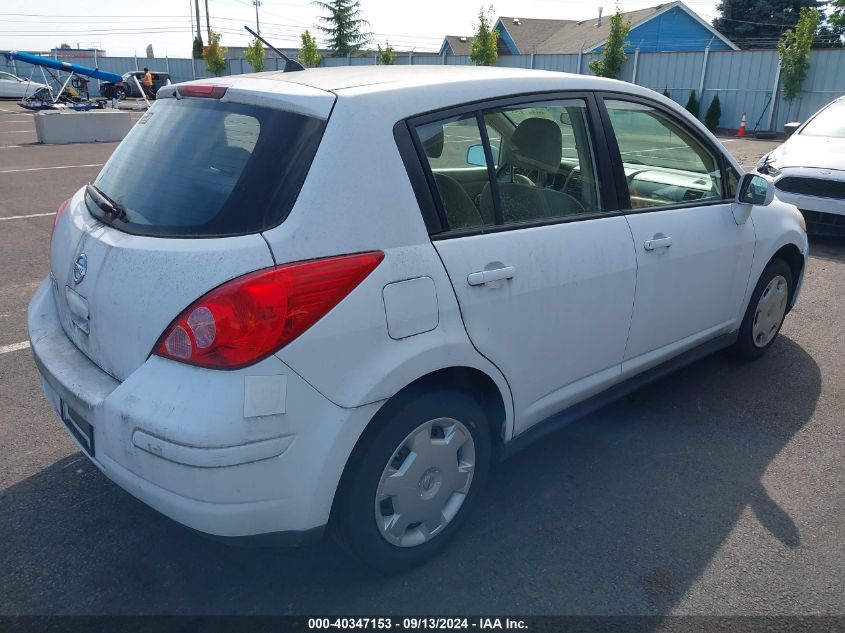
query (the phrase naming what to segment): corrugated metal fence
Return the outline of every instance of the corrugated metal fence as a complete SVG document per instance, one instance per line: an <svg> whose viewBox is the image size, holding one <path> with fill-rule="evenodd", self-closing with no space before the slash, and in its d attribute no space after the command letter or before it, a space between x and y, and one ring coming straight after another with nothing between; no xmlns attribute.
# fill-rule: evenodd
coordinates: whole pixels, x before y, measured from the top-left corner
<svg viewBox="0 0 845 633"><path fill-rule="evenodd" d="M801 93L792 104L784 101L779 90L777 99L771 98L779 79L779 65L776 50L749 51L638 53L628 55L620 78L661 92L667 90L676 101L684 105L693 89L699 94L702 118L714 96L718 94L722 108L721 127L736 128L743 113L748 113L748 129L782 129L784 123L791 120L803 120L827 102L845 93L845 50L813 50L810 59L810 70ZM149 67L153 70L169 72L174 82L211 77L203 60L164 58L104 57L99 59L69 59L65 61L91 66L118 73ZM524 55L500 57L497 66L590 74L589 65L592 55ZM465 65L473 62L466 56L442 56L424 53L398 55L395 61L396 65L425 64ZM371 65L377 63L376 55L356 57L323 59L322 66ZM226 74L239 74L252 71L245 59L229 59ZM29 65L5 61L7 69L27 78L33 70ZM280 70L285 62L276 58L267 58L265 70ZM41 81L41 71L35 68L34 79Z"/></svg>

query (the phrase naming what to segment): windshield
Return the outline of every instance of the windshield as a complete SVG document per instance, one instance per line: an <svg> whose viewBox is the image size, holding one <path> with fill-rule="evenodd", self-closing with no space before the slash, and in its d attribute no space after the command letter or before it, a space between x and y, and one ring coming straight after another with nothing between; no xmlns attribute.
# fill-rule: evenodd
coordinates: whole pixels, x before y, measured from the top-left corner
<svg viewBox="0 0 845 633"><path fill-rule="evenodd" d="M89 189L86 201L90 212L99 219L127 232L138 234L173 237L210 237L254 233L276 226L286 217L294 203L320 141L325 122L308 116L272 109L204 99L183 98L159 100L138 122L113 154Z"/></svg>
<svg viewBox="0 0 845 633"><path fill-rule="evenodd" d="M845 100L840 100L834 102L817 114L806 126L800 133L801 135L812 136L824 136L841 138L845 138Z"/></svg>

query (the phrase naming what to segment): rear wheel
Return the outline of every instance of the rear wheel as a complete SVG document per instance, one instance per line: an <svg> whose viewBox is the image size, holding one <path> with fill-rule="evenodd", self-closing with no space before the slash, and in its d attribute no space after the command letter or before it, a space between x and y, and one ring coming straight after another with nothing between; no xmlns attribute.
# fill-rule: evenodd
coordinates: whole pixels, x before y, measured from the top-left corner
<svg viewBox="0 0 845 633"><path fill-rule="evenodd" d="M765 268L753 292L739 331L738 339L735 345L735 350L742 359L755 359L765 353L773 343L782 325L787 309L792 290L792 273L788 264L780 259L773 259Z"/></svg>
<svg viewBox="0 0 845 633"><path fill-rule="evenodd" d="M113 94L113 98L119 100L124 100L127 96L127 92L125 88L119 86L114 89Z"/></svg>
<svg viewBox="0 0 845 633"><path fill-rule="evenodd" d="M334 519L342 540L356 555L375 568L392 574L422 564L443 547L464 520L486 480L491 461L491 443L489 427L484 411L471 397L458 392L442 391L412 396L386 406L374 423L379 425L364 447L354 456L338 495L339 507Z"/></svg>

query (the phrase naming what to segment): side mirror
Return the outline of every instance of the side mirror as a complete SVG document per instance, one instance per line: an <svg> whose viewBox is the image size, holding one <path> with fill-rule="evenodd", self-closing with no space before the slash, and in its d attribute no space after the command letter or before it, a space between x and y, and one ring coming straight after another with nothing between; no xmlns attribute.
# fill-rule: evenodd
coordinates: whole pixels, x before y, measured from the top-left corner
<svg viewBox="0 0 845 633"><path fill-rule="evenodd" d="M748 173L741 178L733 207L733 213L737 224L741 225L746 223L754 206L767 206L774 200L775 192L774 182L768 177L760 174Z"/></svg>
<svg viewBox="0 0 845 633"><path fill-rule="evenodd" d="M481 167L486 167L486 159L483 146L482 144L476 144L468 147L466 158L466 164Z"/></svg>
<svg viewBox="0 0 845 633"><path fill-rule="evenodd" d="M784 125L784 131L787 136L791 136L801 126L801 122L789 122Z"/></svg>

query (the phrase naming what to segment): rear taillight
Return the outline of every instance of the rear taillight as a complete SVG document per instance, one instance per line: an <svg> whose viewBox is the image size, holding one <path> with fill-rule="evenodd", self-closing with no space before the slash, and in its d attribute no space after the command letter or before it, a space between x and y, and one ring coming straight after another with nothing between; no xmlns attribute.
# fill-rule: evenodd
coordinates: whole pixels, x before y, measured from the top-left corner
<svg viewBox="0 0 845 633"><path fill-rule="evenodd" d="M54 216L54 220L51 231L51 240L57 224L61 216L70 204L71 200L67 199L59 206Z"/></svg>
<svg viewBox="0 0 845 633"><path fill-rule="evenodd" d="M282 265L248 274L221 285L193 303L165 330L153 351L157 355L189 364L218 369L234 369L252 364L277 351L298 337L339 303L377 267L384 257L383 252L369 252Z"/></svg>

